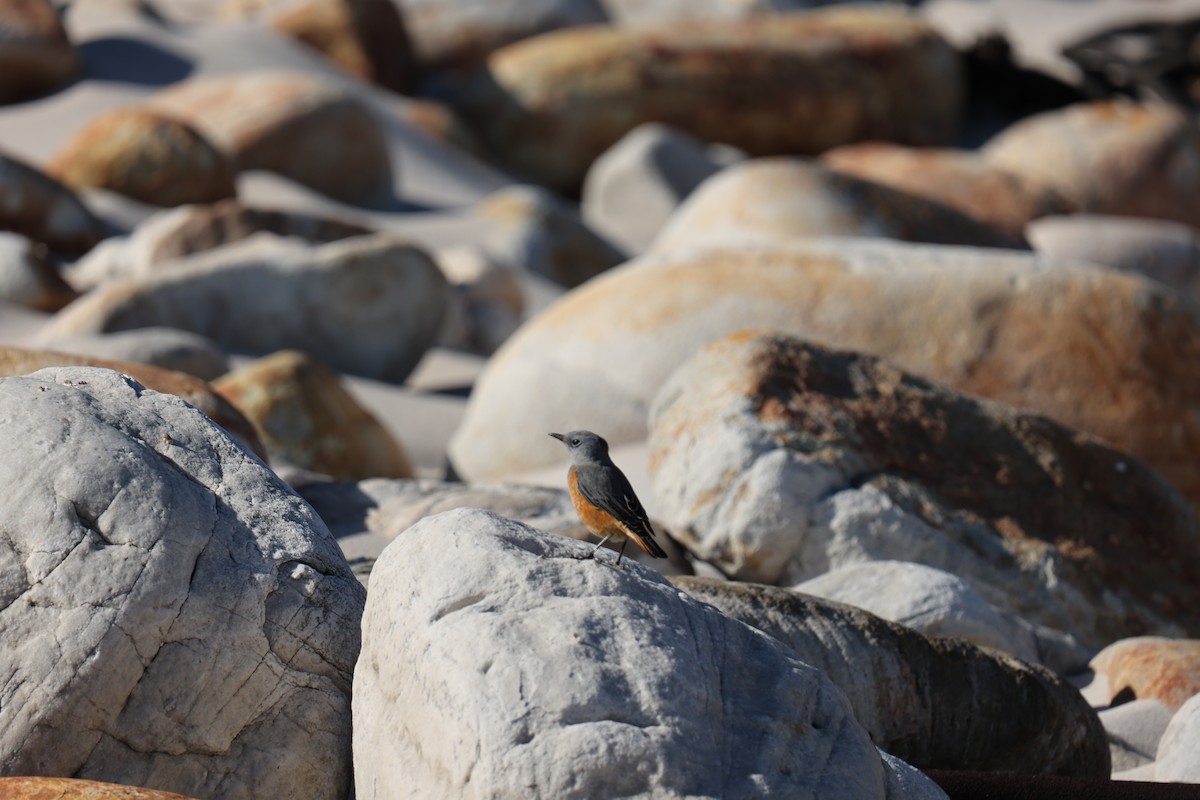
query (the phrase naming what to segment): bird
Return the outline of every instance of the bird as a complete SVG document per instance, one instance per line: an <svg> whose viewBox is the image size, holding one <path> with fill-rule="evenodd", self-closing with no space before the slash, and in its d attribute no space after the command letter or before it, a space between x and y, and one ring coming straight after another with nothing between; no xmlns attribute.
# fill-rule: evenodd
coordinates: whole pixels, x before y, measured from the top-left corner
<svg viewBox="0 0 1200 800"><path fill-rule="evenodd" d="M610 458L606 440L591 431L577 430L565 434L549 433L551 437L558 439L567 447L573 461L568 472L568 488L573 505L582 523L592 534L602 538L592 552L592 557L609 538L618 537L624 539L616 563L619 567L625 547L631 539L652 557L665 559L667 555L654 539L654 530L643 507L626 477Z"/></svg>

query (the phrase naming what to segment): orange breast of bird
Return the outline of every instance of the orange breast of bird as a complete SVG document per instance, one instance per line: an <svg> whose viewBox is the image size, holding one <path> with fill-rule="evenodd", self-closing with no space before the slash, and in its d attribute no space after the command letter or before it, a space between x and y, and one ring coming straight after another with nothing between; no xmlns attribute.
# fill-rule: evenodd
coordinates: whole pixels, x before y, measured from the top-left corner
<svg viewBox="0 0 1200 800"><path fill-rule="evenodd" d="M573 466L568 473L569 491L576 512L586 528L595 535L602 537L607 536L630 536L629 531L619 520L609 513L593 505L585 499L578 489L578 476Z"/></svg>

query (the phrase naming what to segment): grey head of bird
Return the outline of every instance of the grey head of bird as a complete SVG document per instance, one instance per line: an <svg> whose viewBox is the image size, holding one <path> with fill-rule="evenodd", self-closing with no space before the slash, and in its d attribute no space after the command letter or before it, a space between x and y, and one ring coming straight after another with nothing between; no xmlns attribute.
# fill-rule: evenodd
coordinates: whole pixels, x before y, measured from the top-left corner
<svg viewBox="0 0 1200 800"><path fill-rule="evenodd" d="M572 463L577 465L592 464L603 464L608 462L608 444L605 439L592 432L584 430L578 430L564 434L552 433L548 435L561 441L567 447L572 459Z"/></svg>

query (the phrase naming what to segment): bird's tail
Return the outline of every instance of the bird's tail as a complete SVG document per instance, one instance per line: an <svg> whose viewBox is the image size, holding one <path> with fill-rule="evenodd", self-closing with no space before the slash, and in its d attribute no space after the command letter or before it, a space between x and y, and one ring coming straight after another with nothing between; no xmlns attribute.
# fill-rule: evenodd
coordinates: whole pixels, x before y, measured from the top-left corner
<svg viewBox="0 0 1200 800"><path fill-rule="evenodd" d="M667 554L657 543L654 539L652 534L648 534L636 535L632 537L637 544L647 553L653 557L658 558L667 558Z"/></svg>

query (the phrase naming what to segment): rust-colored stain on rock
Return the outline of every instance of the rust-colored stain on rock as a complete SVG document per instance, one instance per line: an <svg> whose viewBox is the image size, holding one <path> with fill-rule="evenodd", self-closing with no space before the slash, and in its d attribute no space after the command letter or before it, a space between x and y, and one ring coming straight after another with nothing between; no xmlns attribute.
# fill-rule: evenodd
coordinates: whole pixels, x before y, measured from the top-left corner
<svg viewBox="0 0 1200 800"><path fill-rule="evenodd" d="M0 800L192 800L182 795L158 790L95 781L54 777L2 777L0 781Z"/></svg>

